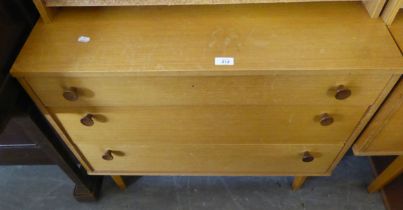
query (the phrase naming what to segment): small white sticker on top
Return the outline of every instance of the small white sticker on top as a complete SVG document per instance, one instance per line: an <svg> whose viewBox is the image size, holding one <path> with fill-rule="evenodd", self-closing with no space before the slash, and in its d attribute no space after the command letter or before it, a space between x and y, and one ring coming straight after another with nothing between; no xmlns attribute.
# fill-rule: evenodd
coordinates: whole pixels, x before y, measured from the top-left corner
<svg viewBox="0 0 403 210"><path fill-rule="evenodd" d="M232 57L215 57L215 64L216 66L231 65L231 66L234 65L234 58Z"/></svg>
<svg viewBox="0 0 403 210"><path fill-rule="evenodd" d="M86 43L90 42L91 38L87 36L81 36L78 38L78 42L85 43Z"/></svg>

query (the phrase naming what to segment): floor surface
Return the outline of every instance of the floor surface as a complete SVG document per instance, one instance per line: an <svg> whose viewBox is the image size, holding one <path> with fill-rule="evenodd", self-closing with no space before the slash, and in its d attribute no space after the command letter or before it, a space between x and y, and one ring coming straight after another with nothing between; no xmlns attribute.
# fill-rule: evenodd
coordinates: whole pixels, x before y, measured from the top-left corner
<svg viewBox="0 0 403 210"><path fill-rule="evenodd" d="M79 210L84 209L95 209L99 210L108 209L169 210L196 210L201 209L216 210L262 210L266 209L283 210L384 210L383 202L379 193L367 194L366 185L374 178L367 158L361 157L346 156L331 177L314 177L308 180L302 190L293 193L289 187L293 177L145 177L141 177L136 181L131 177L125 177L130 184L127 190L122 192L113 184L111 179L107 177L104 182L101 199L97 202L89 203L79 203L72 197L73 184L57 166L0 166L0 209L9 210L20 209L24 210L69 209Z"/></svg>

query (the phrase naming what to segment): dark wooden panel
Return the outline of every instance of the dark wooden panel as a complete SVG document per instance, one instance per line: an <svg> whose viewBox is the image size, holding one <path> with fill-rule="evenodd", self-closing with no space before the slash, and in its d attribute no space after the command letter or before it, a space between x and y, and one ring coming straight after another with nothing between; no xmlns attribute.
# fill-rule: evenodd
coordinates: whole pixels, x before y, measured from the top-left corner
<svg viewBox="0 0 403 210"><path fill-rule="evenodd" d="M0 77L0 134L15 111L15 104L22 91L17 81L9 75L9 70L29 34L37 19L38 15L33 5L32 1L20 0L15 0L11 1L0 1Z"/></svg>
<svg viewBox="0 0 403 210"><path fill-rule="evenodd" d="M0 145L0 165L19 165L36 164L34 165L43 164L54 164L45 154L40 148L34 145L24 145L22 146L12 146L4 147L6 146L1 147Z"/></svg>
<svg viewBox="0 0 403 210"><path fill-rule="evenodd" d="M31 140L33 139L44 138L39 132L31 132L31 135L28 135L22 124L33 123L29 116L13 116L8 122L4 130L0 134L0 165L11 165L16 164L20 165L41 164L55 164L46 154L39 145Z"/></svg>
<svg viewBox="0 0 403 210"><path fill-rule="evenodd" d="M20 95L22 91L18 84L14 79L9 76L8 75L0 85L0 133L2 133L6 126L8 122L13 115L16 110L15 104L17 103L18 98ZM1 49L1 44L0 47Z"/></svg>
<svg viewBox="0 0 403 210"><path fill-rule="evenodd" d="M0 134L0 148L3 147L7 146L12 146L16 147L19 146L23 147L25 145L29 146L30 145L36 146L36 143L32 142L33 141L29 139L32 138L38 138L37 136L33 136L29 137L19 124L16 118L11 118L7 124L6 125L4 130Z"/></svg>

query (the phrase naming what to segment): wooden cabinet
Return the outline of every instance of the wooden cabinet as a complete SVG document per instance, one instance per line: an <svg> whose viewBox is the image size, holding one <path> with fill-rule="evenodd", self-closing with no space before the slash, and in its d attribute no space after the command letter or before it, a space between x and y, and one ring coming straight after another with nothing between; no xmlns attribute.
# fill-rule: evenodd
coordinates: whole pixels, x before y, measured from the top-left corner
<svg viewBox="0 0 403 210"><path fill-rule="evenodd" d="M354 152L358 155L403 155L403 133L401 132L403 127L403 97L402 99L403 91L403 79L399 81L391 92L385 102L380 108L378 112L358 140L354 147ZM393 37L395 38L396 42L399 47L403 47L403 14L401 11L397 16L394 24L389 27Z"/></svg>
<svg viewBox="0 0 403 210"><path fill-rule="evenodd" d="M402 132L403 128L403 105L402 107L403 99L403 80L401 79L385 102L360 137L353 148L356 155L368 155L372 156L381 155L383 156L388 155L396 155L398 156L369 186L367 191L371 192L377 191L397 177L403 172L403 136Z"/></svg>
<svg viewBox="0 0 403 210"><path fill-rule="evenodd" d="M45 22L50 22L55 12L54 12L53 8L58 7L85 6L153 6L192 5L208 5L243 4L251 4L274 3L290 3L294 2L298 3L315 2L324 2L341 1L339 0L146 0L148 1L140 0L121 0L117 1L99 0L33 0L37 6ZM377 18L381 12L385 4L385 0L361 0L362 4L364 5L369 14L373 18ZM360 1L360 0L341 0L344 1Z"/></svg>
<svg viewBox="0 0 403 210"><path fill-rule="evenodd" d="M378 112L368 126L361 135L354 146L354 152L359 155L403 155L403 105L403 81L400 80Z"/></svg>
<svg viewBox="0 0 403 210"><path fill-rule="evenodd" d="M358 155L381 156L390 155L394 155L398 156L387 168L383 170L375 180L369 185L368 190L370 192L374 192L379 190L403 172L403 136L402 132L403 128L403 79L401 78L389 95L369 124L360 136L353 148L355 154ZM401 11L397 16L395 22L389 28L393 37L394 37L398 46L402 49L403 43L403 14ZM395 8L395 14L391 14L391 8L398 6L397 1L390 1L384 12L383 17L393 15L391 22L400 8ZM385 198L390 196L389 192L385 194ZM391 206L396 205L392 203Z"/></svg>
<svg viewBox="0 0 403 210"><path fill-rule="evenodd" d="M90 174L101 175L277 175L300 176L294 186L298 186L305 180L303 176L324 176L329 175L398 80L403 69L400 52L382 21L371 21L361 3L339 3L246 5L191 7L62 8L50 25L38 22L13 68L13 72ZM217 58L228 62L217 64Z"/></svg>

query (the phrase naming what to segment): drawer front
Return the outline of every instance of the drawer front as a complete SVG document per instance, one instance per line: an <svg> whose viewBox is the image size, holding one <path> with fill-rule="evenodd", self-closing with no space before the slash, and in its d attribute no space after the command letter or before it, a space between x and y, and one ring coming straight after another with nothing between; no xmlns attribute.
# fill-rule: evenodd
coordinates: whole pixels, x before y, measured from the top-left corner
<svg viewBox="0 0 403 210"><path fill-rule="evenodd" d="M354 106L349 107L300 106L175 106L149 107L103 108L96 107L78 108L55 108L51 109L57 120L61 122L64 129L75 142L86 143L141 144L302 144L331 144L344 142L349 136L365 111L364 108ZM334 120L330 125L323 125L323 113L327 113L329 118ZM94 124L89 126L81 121L89 118L88 113L94 116L89 119Z"/></svg>
<svg viewBox="0 0 403 210"><path fill-rule="evenodd" d="M79 148L94 170L91 174L122 174L143 175L161 174L184 175L188 174L201 175L297 175L322 175L326 173L343 145L143 145L121 144L117 145L91 144L78 144ZM302 161L304 154L307 150L314 159L310 162L306 162ZM112 150L111 155L105 160L105 151Z"/></svg>
<svg viewBox="0 0 403 210"><path fill-rule="evenodd" d="M390 75L347 75L343 74L323 75L285 75L251 76L232 76L210 77L206 76L194 77L98 77L76 78L26 78L35 92L46 106L53 107L80 106L145 106L184 105L368 105L372 103L389 80ZM351 96L343 100L337 100L335 96L339 85L343 85L352 92ZM74 92L75 97L66 100L63 96L65 92L70 93Z"/></svg>

